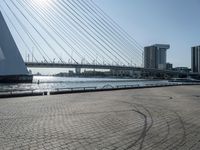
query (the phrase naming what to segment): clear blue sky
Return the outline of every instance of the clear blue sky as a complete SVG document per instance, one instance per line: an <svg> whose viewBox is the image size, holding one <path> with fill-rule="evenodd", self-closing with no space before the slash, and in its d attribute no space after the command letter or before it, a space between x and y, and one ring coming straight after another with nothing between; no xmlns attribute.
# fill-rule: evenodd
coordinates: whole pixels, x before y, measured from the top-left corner
<svg viewBox="0 0 200 150"><path fill-rule="evenodd" d="M168 52L168 56L167 60L172 63L176 66L186 66L190 67L191 55L191 46L200 45L200 0L92 0L96 3L126 30L133 37L143 46L150 45L156 43L164 43L172 45Z"/></svg>

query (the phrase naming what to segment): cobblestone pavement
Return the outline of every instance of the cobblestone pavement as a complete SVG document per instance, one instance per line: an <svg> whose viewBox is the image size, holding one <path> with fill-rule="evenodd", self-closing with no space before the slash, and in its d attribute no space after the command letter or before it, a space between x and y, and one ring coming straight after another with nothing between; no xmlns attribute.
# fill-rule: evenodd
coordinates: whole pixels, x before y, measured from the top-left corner
<svg viewBox="0 0 200 150"><path fill-rule="evenodd" d="M116 91L90 93L74 94L51 96L4 99L0 99L0 149L8 149L19 150L24 149L37 150L50 149L54 150L59 149L73 150L77 149L84 150L135 150L171 150L175 149L184 150L200 150L200 86L183 86L181 87L172 87L145 89L140 89Z"/></svg>

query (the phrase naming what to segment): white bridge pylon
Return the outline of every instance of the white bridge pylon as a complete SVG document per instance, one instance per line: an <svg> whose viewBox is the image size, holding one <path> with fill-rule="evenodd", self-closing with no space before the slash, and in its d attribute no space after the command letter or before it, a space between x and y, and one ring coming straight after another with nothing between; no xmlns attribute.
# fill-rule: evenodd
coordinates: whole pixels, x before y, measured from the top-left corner
<svg viewBox="0 0 200 150"><path fill-rule="evenodd" d="M28 75L28 71L23 60L18 48L15 42L7 25L1 12L0 13L0 76L20 75Z"/></svg>

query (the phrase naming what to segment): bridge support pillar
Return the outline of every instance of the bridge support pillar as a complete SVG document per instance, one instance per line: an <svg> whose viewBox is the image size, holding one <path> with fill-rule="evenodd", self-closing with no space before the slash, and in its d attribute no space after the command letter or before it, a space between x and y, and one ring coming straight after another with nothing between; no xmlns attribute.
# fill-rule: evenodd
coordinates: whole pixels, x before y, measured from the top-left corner
<svg viewBox="0 0 200 150"><path fill-rule="evenodd" d="M76 75L80 75L81 73L81 68L77 67L76 69L75 67L75 71Z"/></svg>

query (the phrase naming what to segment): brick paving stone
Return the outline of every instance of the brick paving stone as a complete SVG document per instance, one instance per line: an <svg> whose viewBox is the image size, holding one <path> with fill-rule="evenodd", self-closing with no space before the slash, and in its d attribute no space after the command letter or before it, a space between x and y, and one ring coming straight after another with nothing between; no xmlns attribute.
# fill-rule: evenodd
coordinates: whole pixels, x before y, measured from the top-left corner
<svg viewBox="0 0 200 150"><path fill-rule="evenodd" d="M15 150L19 149L40 150L62 150L124 150L131 149L157 150L173 149L186 150L192 149L196 150L200 149L200 90L200 86L180 86L178 87L172 87L141 89L115 91L103 92L61 95L52 96L30 97L4 99L0 99L0 150Z"/></svg>

